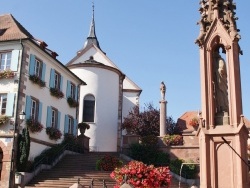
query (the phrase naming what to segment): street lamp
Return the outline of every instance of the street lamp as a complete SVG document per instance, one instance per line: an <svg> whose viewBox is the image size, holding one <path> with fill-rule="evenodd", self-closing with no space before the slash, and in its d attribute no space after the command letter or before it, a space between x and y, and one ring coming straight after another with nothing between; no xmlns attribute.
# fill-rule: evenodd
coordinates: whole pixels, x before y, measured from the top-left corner
<svg viewBox="0 0 250 188"><path fill-rule="evenodd" d="M19 123L22 123L25 118L25 114L26 115L24 111L22 110L20 114L19 113L19 118L21 122Z"/></svg>
<svg viewBox="0 0 250 188"><path fill-rule="evenodd" d="M17 147L18 142L17 144L17 139L19 132L19 127L24 120L25 119L25 115L26 115L24 111L23 110L18 114L19 116L19 121L18 119L14 126L13 144L12 153L12 171L13 185L12 183L11 187L15 187L15 184L19 184L21 182L15 182L16 180L15 172L16 166L16 161L17 149L18 145ZM20 177L16 178L20 181L21 181Z"/></svg>

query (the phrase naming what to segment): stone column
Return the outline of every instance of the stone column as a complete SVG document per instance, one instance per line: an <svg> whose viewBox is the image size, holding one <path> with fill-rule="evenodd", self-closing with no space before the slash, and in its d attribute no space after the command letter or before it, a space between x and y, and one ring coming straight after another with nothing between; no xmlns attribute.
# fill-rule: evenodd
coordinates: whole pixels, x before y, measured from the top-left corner
<svg viewBox="0 0 250 188"><path fill-rule="evenodd" d="M160 87L161 94L160 109L160 135L161 137L165 135L166 135L166 103L167 103L165 99L166 86L165 85L163 81L162 80Z"/></svg>
<svg viewBox="0 0 250 188"><path fill-rule="evenodd" d="M166 107L167 101L163 100L161 100L160 103L160 136L162 136L166 135Z"/></svg>

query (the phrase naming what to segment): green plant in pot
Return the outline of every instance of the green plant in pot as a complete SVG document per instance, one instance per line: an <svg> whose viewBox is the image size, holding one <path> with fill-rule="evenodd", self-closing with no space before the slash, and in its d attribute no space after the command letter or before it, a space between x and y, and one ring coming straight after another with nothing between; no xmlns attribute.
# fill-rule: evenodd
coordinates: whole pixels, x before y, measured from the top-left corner
<svg viewBox="0 0 250 188"><path fill-rule="evenodd" d="M80 129L80 133L84 135L84 134L87 128L88 130L90 127L90 125L84 122L78 124L78 129Z"/></svg>

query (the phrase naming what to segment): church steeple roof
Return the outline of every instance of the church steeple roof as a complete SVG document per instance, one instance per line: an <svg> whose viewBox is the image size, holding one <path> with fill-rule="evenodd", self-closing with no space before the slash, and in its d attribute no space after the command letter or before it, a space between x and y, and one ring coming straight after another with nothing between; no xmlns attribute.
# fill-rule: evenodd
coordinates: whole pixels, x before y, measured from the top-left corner
<svg viewBox="0 0 250 188"><path fill-rule="evenodd" d="M90 26L89 34L86 41L85 41L83 49L79 50L81 51L89 46L89 45L94 44L101 50L98 39L97 40L95 29L94 11L94 4L93 2L92 9L93 7L92 14L92 20Z"/></svg>

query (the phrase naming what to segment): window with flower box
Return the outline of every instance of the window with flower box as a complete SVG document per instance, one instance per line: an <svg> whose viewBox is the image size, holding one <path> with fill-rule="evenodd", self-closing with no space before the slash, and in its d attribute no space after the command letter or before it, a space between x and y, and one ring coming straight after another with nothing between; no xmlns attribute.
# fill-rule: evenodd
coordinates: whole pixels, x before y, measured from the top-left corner
<svg viewBox="0 0 250 188"><path fill-rule="evenodd" d="M56 69L51 69L50 76L50 85L49 83L51 95L56 97L58 98L62 98L64 97L64 93L62 92L63 80L63 76L58 72L54 70Z"/></svg>
<svg viewBox="0 0 250 188"><path fill-rule="evenodd" d="M42 112L42 102L41 102L37 99L34 97L30 96L26 96L26 108L25 106L26 119L30 119L34 121L35 122L40 122L41 124Z"/></svg>
<svg viewBox="0 0 250 188"><path fill-rule="evenodd" d="M8 50L6 51L0 51L0 71L7 71L5 70L17 71L18 61L19 63L20 50L11 50L13 51Z"/></svg>
<svg viewBox="0 0 250 188"><path fill-rule="evenodd" d="M0 93L0 115L4 115L6 116L13 117L14 107L15 93Z"/></svg>
<svg viewBox="0 0 250 188"><path fill-rule="evenodd" d="M60 121L61 115L60 111L57 111L59 110L53 107L49 106L47 108L47 118L46 127L51 127L55 128L60 129Z"/></svg>
<svg viewBox="0 0 250 188"><path fill-rule="evenodd" d="M64 134L71 134L76 135L77 128L76 130L77 123L77 120L73 118L73 117L69 115L65 115L64 130Z"/></svg>
<svg viewBox="0 0 250 188"><path fill-rule="evenodd" d="M29 78L32 82L41 86L42 87L46 86L45 85L45 76L46 68L46 64L36 57L35 55L31 54L30 57L29 72L29 76L30 74Z"/></svg>
<svg viewBox="0 0 250 188"><path fill-rule="evenodd" d="M7 103L7 94L0 94L0 105L1 115L5 115L6 111Z"/></svg>
<svg viewBox="0 0 250 188"><path fill-rule="evenodd" d="M33 99L31 99L31 110L30 114L31 112L31 117L33 120L37 120L38 118L38 110L39 102L37 100Z"/></svg>
<svg viewBox="0 0 250 188"><path fill-rule="evenodd" d="M5 70L9 70L11 65L11 52L2 52L4 53L0 53L1 59L0 69L1 71Z"/></svg>
<svg viewBox="0 0 250 188"><path fill-rule="evenodd" d="M66 93L67 101L70 107L76 107L78 106L78 102L77 98L78 94L78 89L75 85L75 84L68 80L67 81L67 88Z"/></svg>
<svg viewBox="0 0 250 188"><path fill-rule="evenodd" d="M51 122L51 126L55 128L57 127L57 123L58 113L57 109L52 108L52 115Z"/></svg>

